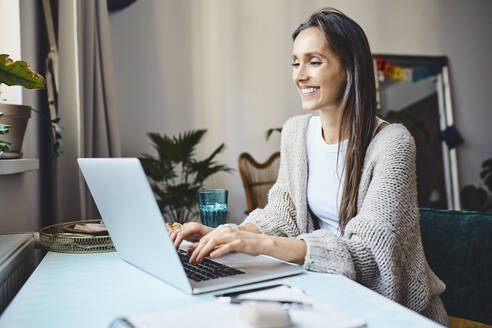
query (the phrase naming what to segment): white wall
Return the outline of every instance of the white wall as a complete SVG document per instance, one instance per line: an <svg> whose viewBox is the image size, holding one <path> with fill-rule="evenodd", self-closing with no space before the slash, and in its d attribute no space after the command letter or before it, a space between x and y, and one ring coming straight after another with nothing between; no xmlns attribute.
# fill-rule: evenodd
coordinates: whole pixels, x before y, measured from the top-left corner
<svg viewBox="0 0 492 328"><path fill-rule="evenodd" d="M0 3L0 54L9 54L11 59L15 61L18 60L22 60L21 55L21 42L20 19L20 4L19 0L2 0ZM0 102L4 98L6 103L17 104L22 104L22 87L18 86L8 86L4 84L0 84Z"/></svg>
<svg viewBox="0 0 492 328"><path fill-rule="evenodd" d="M117 95L118 112L123 156L133 156L153 152L145 132L154 131L172 135L193 128L208 128L209 132L198 153L203 157L224 141L228 147L219 160L237 169L237 159L240 152L247 151L260 160L264 160L279 147L279 134L266 141L264 135L267 128L278 127L290 116L301 113L300 103L290 78L291 32L316 9L326 6L336 7L358 22L366 32L373 52L415 55L445 55L449 57L457 125L467 143L458 149L461 184L477 182L480 163L488 156L492 156L492 133L489 127L492 117L488 93L492 83L492 67L489 63L489 55L492 51L492 2L485 0L460 1L456 0L429 0L406 1L374 0L369 1L261 0L198 0L140 0L123 11L110 15ZM230 218L234 221L242 220L246 203L238 171L231 175L219 174L209 180L208 187L223 187L230 190Z"/></svg>
<svg viewBox="0 0 492 328"><path fill-rule="evenodd" d="M0 234L5 233L33 231L39 231L40 225L39 170L24 173L0 176ZM17 11L13 15L21 15L13 19L17 25L9 25L9 30L17 39L17 44L5 51L15 58L24 60L31 64L31 68L35 71L41 70L35 63L35 29L39 25L34 17L34 4L29 0L18 1L14 0L0 0L0 25L4 25L3 16L6 12L2 12L6 5L16 3ZM28 122L22 150L25 158L37 158L39 154L38 149L37 127L39 117L33 112ZM17 87L20 94L13 93L14 98L9 98L9 102L22 103L37 109L36 90L28 90ZM0 43L4 42L3 33L0 37ZM0 46L0 54L5 52Z"/></svg>

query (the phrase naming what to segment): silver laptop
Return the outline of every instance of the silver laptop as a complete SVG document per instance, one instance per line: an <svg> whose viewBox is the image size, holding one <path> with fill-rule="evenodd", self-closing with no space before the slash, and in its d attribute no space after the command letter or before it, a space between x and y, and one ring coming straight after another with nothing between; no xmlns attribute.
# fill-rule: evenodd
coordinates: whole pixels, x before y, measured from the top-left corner
<svg viewBox="0 0 492 328"><path fill-rule="evenodd" d="M210 263L211 259L206 259L208 265L215 269L223 268L222 272L206 277L201 274L195 274L196 266L190 266L185 259L180 261L180 257L186 257L184 250L176 251L165 227L165 223L146 176L139 160L135 158L106 158L88 159L80 158L78 163L99 211L120 257L131 264L182 290L192 294L198 294L215 290L302 273L302 266L281 261L265 256L251 256L243 254L229 254L217 259Z"/></svg>

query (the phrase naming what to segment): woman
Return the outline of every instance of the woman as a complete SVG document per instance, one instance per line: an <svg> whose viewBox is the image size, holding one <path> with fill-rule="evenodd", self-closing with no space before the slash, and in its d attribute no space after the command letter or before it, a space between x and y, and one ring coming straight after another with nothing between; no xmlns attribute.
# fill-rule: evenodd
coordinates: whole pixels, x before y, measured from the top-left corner
<svg viewBox="0 0 492 328"><path fill-rule="evenodd" d="M226 225L213 229L194 222L172 232L171 237L177 248L183 240L196 241L188 250L192 252L190 263L201 262L206 255L215 258L231 252L240 252L252 255L264 254L288 261L301 263L308 270L342 274L407 307L443 324L447 324L447 315L439 297L445 287L428 266L424 256L420 233L416 192L415 159L415 145L412 137L402 125L383 122L375 116L376 107L373 63L367 39L360 26L337 10L325 9L314 14L293 33L293 80L299 91L303 109L310 112L318 110L320 116L306 115L290 118L283 127L281 145L281 161L278 179L270 191L267 207L252 212L240 226Z"/></svg>

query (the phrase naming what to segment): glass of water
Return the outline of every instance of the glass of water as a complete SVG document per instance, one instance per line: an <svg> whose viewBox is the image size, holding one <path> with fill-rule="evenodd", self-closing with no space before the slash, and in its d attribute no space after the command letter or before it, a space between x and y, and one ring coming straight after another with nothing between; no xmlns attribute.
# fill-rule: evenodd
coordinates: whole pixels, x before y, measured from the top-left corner
<svg viewBox="0 0 492 328"><path fill-rule="evenodd" d="M224 189L200 189L198 192L198 202L200 213L201 220L202 224L210 227L215 228L220 225L226 223L228 193L228 191Z"/></svg>

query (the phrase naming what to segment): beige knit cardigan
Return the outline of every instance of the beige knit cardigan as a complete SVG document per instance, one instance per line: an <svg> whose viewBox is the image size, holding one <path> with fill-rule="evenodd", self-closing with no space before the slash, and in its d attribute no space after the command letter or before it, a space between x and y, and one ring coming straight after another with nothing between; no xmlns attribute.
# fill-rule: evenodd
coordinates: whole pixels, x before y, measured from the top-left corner
<svg viewBox="0 0 492 328"><path fill-rule="evenodd" d="M357 213L348 223L343 237L339 237L329 231L317 229L317 220L307 206L307 182L308 172L306 148L306 131L311 114L290 118L283 127L281 141L281 159L278 179L269 192L268 203L265 208L252 211L242 224L254 223L262 233L280 236L296 237L305 241L307 245L304 267L308 270L341 274L360 283L384 296L405 306L442 324L447 325L447 315L439 296L445 289L444 283L433 273L426 261L421 240L417 202L415 163L415 145L412 137L405 127L399 124L392 124L381 130L370 142L366 154L358 192Z"/></svg>

